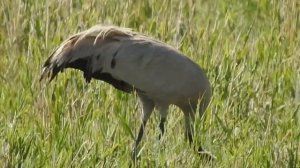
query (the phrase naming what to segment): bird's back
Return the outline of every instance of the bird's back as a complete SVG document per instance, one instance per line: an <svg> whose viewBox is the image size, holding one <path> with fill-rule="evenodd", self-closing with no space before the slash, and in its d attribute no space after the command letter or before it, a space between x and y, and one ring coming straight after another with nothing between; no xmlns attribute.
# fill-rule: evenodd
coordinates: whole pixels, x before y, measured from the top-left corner
<svg viewBox="0 0 300 168"><path fill-rule="evenodd" d="M169 101L170 104L183 99L194 98L198 98L201 93L210 91L210 85L204 73L198 65L193 62L188 58L172 47L162 43L142 38L126 38L128 39L123 39L122 44L119 48L118 52L115 56L115 64L114 68L108 68L107 71L117 78L127 82L142 91L146 94L154 99Z"/></svg>

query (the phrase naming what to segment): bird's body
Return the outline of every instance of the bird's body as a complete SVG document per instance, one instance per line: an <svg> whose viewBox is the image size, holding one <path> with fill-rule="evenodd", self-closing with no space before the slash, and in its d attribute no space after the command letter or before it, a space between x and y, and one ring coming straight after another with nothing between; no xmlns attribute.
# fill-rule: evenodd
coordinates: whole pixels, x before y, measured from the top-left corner
<svg viewBox="0 0 300 168"><path fill-rule="evenodd" d="M190 98L197 100L199 95L202 93L200 92L206 88L203 87L208 87L209 83L202 82L204 77L200 75L201 71L199 67L187 58L183 56L175 50L171 48L164 48L159 44L153 43L155 44L145 43L149 48L146 54L142 51L145 47L143 43L136 43L130 44L133 42L128 41L125 46L120 47L118 52L123 54L116 54L114 68L111 67L111 59L107 59L107 61L102 71L111 74L115 78L123 81L136 88L155 102L163 102L167 104L177 104L184 99L187 100ZM159 65L165 65L163 66L157 66Z"/></svg>
<svg viewBox="0 0 300 168"><path fill-rule="evenodd" d="M149 117L155 106L159 109L162 120L160 126L163 134L164 129L163 124L166 117L169 105L173 104L182 109L185 115L187 131L190 142L192 138L193 131L191 125L194 120L194 114L198 105L200 105L200 115L202 115L208 104L211 98L211 86L206 76L200 67L173 47L140 34L132 31L128 29L110 26L95 26L85 31L74 35L61 44L51 55L45 63L41 79L48 77L52 79L65 68L74 68L83 71L85 79L89 82L93 78L105 81L120 90L127 92L131 92L135 90L140 98L143 110L143 121L136 144L138 144L143 134L143 130Z"/></svg>

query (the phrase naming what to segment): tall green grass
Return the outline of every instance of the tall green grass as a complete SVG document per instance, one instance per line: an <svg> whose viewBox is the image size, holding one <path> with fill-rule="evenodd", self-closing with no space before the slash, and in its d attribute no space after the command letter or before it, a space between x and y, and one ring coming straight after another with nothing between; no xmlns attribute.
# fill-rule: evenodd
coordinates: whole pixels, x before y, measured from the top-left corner
<svg viewBox="0 0 300 168"><path fill-rule="evenodd" d="M273 0L252 0L242 1L220 0L191 0L185 1L175 0L149 1L135 0L128 1L106 0L65 0L61 1L1 0L0 6L0 167L128 167L131 163L131 150L140 122L140 112L137 97L120 92L100 81L92 81L90 85L85 83L80 71L68 70L61 74L50 84L38 83L42 63L52 50L70 35L100 23L129 27L172 45L179 49L205 69L214 89L213 99L203 119L197 119L195 126L197 141L219 158L214 163L207 163L200 159L184 140L184 128L183 117L179 109L171 106L167 124L167 131L162 141L157 141L158 127L158 114L152 116L142 143L142 156L136 167L300 167L300 112L299 107L300 101L300 3L296 0L285 1Z"/></svg>

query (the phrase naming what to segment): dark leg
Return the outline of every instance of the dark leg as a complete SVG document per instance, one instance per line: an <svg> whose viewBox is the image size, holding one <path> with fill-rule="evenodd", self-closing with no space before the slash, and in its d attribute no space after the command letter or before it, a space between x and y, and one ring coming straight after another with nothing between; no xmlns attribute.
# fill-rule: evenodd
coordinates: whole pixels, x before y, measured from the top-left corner
<svg viewBox="0 0 300 168"><path fill-rule="evenodd" d="M142 137L143 137L144 131L147 121L143 121L140 127L138 135L135 141L135 145L134 146L132 155L132 159L135 159L133 160L137 159L138 151L138 146L141 141Z"/></svg>
<svg viewBox="0 0 300 168"><path fill-rule="evenodd" d="M195 115L196 105L194 108L190 107L182 108L183 111L185 116L186 134L186 136L189 142L189 144L193 146L194 131L193 124L194 126L195 117L194 113ZM201 145L200 145L197 151L197 152L200 156L202 158L208 161L211 161L215 159L215 156L214 156L210 153L204 150Z"/></svg>
<svg viewBox="0 0 300 168"><path fill-rule="evenodd" d="M187 131L186 134L187 137L190 145L193 144L193 131ZM190 128L191 130L193 129L191 128ZM190 127L192 127L191 125Z"/></svg>
<svg viewBox="0 0 300 168"><path fill-rule="evenodd" d="M142 139L146 125L147 122L154 108L154 102L146 97L142 95L139 95L142 105L142 124L141 124L137 138L136 138L133 150L132 157L135 160L137 158L138 152L138 146L140 143Z"/></svg>
<svg viewBox="0 0 300 168"><path fill-rule="evenodd" d="M165 129L164 125L166 121L166 119L165 118L161 118L160 122L159 127L161 131L161 133L159 135L159 140L160 140L164 133Z"/></svg>
<svg viewBox="0 0 300 168"><path fill-rule="evenodd" d="M158 139L160 140L162 137L165 131L165 125L164 127L166 120L166 118L168 114L168 110L169 104L160 104L158 105L157 105L159 113L160 113L160 120L159 127L161 132L160 133Z"/></svg>
<svg viewBox="0 0 300 168"><path fill-rule="evenodd" d="M135 142L135 146L138 146L139 142L140 143L144 133L144 131L147 121L143 121L140 127L139 131L138 136Z"/></svg>
<svg viewBox="0 0 300 168"><path fill-rule="evenodd" d="M193 126L195 118L193 113L191 112L187 113L185 113L185 119L186 133L186 137L188 140L190 144L194 144L193 143L194 130Z"/></svg>

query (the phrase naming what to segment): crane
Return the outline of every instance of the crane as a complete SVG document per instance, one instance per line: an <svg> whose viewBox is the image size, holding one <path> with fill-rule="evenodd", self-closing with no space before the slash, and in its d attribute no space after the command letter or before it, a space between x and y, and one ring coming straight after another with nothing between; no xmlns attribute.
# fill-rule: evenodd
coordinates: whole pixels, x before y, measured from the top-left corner
<svg viewBox="0 0 300 168"><path fill-rule="evenodd" d="M173 47L162 42L149 37L141 33L135 32L128 28L113 26L96 25L86 30L78 33L71 36L56 48L44 63L40 80L47 79L50 81L60 72L67 68L71 68L81 70L85 79L88 83L93 79L100 80L110 84L117 89L129 93L136 92L140 100L142 109L142 121L135 143L132 156L137 157L137 148L142 139L147 122L154 108L158 109L160 116L160 120L159 127L160 131L159 140L165 132L165 124L169 106L174 105L180 108L184 114L186 138L192 145L194 132L193 127L195 119L195 114L198 109L201 118L211 99L212 94L210 82L202 69L190 59ZM200 145L199 152L205 152ZM214 158L209 153L208 158Z"/></svg>

